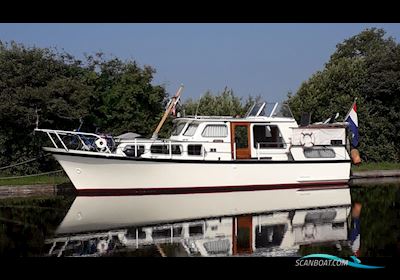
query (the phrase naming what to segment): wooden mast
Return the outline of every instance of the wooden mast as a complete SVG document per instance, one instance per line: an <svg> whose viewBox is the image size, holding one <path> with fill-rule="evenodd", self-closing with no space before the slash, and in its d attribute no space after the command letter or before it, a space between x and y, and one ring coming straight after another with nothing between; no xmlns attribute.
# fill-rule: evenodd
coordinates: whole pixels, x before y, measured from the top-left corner
<svg viewBox="0 0 400 280"><path fill-rule="evenodd" d="M176 105L179 100L181 93L183 89L183 83L179 88L174 97L173 96L163 116L154 132L153 131L152 139L156 139L158 136L158 134L163 125L171 111L174 106L176 106Z"/></svg>

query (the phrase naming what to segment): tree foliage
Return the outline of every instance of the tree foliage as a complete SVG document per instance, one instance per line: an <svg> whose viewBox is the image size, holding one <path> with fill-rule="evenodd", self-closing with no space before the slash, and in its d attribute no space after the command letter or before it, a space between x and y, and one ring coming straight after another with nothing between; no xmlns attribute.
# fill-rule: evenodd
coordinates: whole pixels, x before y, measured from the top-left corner
<svg viewBox="0 0 400 280"><path fill-rule="evenodd" d="M99 127L102 131L115 134L119 134L128 131L133 131L143 134L150 134L156 125L163 108L167 95L163 87L151 85L155 70L148 66L141 68L133 61L124 62L118 59L105 59L102 54L87 57L83 62L66 53L59 53L53 50L37 48L29 48L13 42L6 44L0 42L0 167L13 163L36 157L41 149L42 142L33 133L36 121L36 109L39 114L39 127L46 128L73 130L79 126L79 118L83 119L85 124L84 129L93 132L95 127ZM19 170L25 173L35 172L40 169L51 168L48 162L43 160L32 163L28 166L22 165ZM17 173L19 168L15 168L12 172Z"/></svg>
<svg viewBox="0 0 400 280"><path fill-rule="evenodd" d="M196 115L219 116L229 116L244 115L248 109L252 104L256 100L250 96L245 101L241 98L236 96L235 95L232 89L225 88L222 92L215 94L211 93L213 92L208 91L197 100L189 99L183 104L183 109L186 115Z"/></svg>
<svg viewBox="0 0 400 280"><path fill-rule="evenodd" d="M289 96L288 101L295 115L298 119L302 112L312 112L314 121L324 120L334 113L339 112L343 119L346 115L353 101L357 97L360 144L359 149L364 160L371 161L398 161L400 157L398 145L400 124L400 100L397 96L400 92L400 45L391 37L386 38L384 30L380 29L368 29L350 38L339 44L322 71L316 72L312 77L302 84L295 96Z"/></svg>
<svg viewBox="0 0 400 280"><path fill-rule="evenodd" d="M139 67L136 62L124 62L116 58L106 61L100 53L94 58L89 56L89 63L88 67L92 70L99 69L98 74L93 76L90 82L94 85L94 92L92 97L91 114L92 121L99 125L105 130L114 134L120 134L129 131L134 131L140 134L149 135L155 127L160 118L160 114L164 110L165 100L167 96L164 88L160 86L154 86L151 84L155 70L149 66Z"/></svg>

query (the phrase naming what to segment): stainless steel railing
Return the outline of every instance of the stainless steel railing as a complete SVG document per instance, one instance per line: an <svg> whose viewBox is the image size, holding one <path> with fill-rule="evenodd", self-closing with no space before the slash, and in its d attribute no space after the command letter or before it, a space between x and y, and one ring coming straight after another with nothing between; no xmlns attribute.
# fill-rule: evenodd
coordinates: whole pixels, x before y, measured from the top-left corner
<svg viewBox="0 0 400 280"><path fill-rule="evenodd" d="M67 152L70 150L67 146L68 143L65 143L61 136L71 136L82 145L82 150L86 150L88 151L95 147L97 148L97 151L102 152L111 153L111 151L107 144L107 140L99 135L93 133L89 133L73 131L56 130L50 129L35 129L35 131L46 133L51 141L55 148L61 148L57 144L55 140L59 139L58 140L61 145Z"/></svg>

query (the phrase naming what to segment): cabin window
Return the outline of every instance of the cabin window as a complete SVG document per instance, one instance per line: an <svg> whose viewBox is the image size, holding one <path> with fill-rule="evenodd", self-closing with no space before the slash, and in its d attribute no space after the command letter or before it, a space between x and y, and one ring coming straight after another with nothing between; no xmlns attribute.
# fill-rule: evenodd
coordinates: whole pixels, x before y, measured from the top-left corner
<svg viewBox="0 0 400 280"><path fill-rule="evenodd" d="M306 158L335 158L335 152L333 149L322 147L315 147L313 148L305 148L304 150L304 154Z"/></svg>
<svg viewBox="0 0 400 280"><path fill-rule="evenodd" d="M199 124L195 124L193 123L189 125L183 135L186 136L193 136L195 133L197 129L198 125Z"/></svg>
<svg viewBox="0 0 400 280"><path fill-rule="evenodd" d="M155 144L151 146L151 153L156 154L169 154L169 144ZM182 145L171 145L172 150L172 154L176 154L174 155L181 154L182 151L181 146Z"/></svg>
<svg viewBox="0 0 400 280"><path fill-rule="evenodd" d="M331 140L331 145L343 145L343 144L342 140Z"/></svg>
<svg viewBox="0 0 400 280"><path fill-rule="evenodd" d="M228 133L228 130L226 125L212 124L214 125L207 125L204 129L202 133L202 136L205 137L227 137Z"/></svg>
<svg viewBox="0 0 400 280"><path fill-rule="evenodd" d="M126 237L130 238L128 237L136 238L136 229L138 234L138 239L145 239L146 237L146 233L140 228L129 228L127 231Z"/></svg>
<svg viewBox="0 0 400 280"><path fill-rule="evenodd" d="M336 217L337 215L337 211L335 210L325 210L327 211L322 211L308 212L305 217L305 223L319 224L322 223L329 223L333 221Z"/></svg>
<svg viewBox="0 0 400 280"><path fill-rule="evenodd" d="M332 223L332 229L343 229L344 227L344 222L340 222L342 223Z"/></svg>
<svg viewBox="0 0 400 280"><path fill-rule="evenodd" d="M193 226L189 226L189 236L193 236L203 234L203 225L191 225Z"/></svg>
<svg viewBox="0 0 400 280"><path fill-rule="evenodd" d="M258 144L260 145L260 149L271 148L285 148L285 144L279 129L277 126L269 125L255 125L253 126L254 148L258 148Z"/></svg>
<svg viewBox="0 0 400 280"><path fill-rule="evenodd" d="M174 136L175 136L179 135L182 131L186 124L186 122L178 122L180 123L176 123L173 125L172 134Z"/></svg>
<svg viewBox="0 0 400 280"><path fill-rule="evenodd" d="M135 146L133 145L130 145L126 146L123 152L128 156L134 157L135 155ZM145 146L143 145L138 145L137 147L136 154L138 157L145 153Z"/></svg>
<svg viewBox="0 0 400 280"><path fill-rule="evenodd" d="M201 155L202 151L202 145L190 145L186 146L188 147L188 155Z"/></svg>
<svg viewBox="0 0 400 280"><path fill-rule="evenodd" d="M183 230L182 226L176 226L178 227L173 227L173 235L176 236L180 236L182 234L182 230Z"/></svg>
<svg viewBox="0 0 400 280"><path fill-rule="evenodd" d="M169 228L165 228L161 229L154 229L152 232L152 238L156 239L157 238L170 238L171 236L171 229Z"/></svg>
<svg viewBox="0 0 400 280"><path fill-rule="evenodd" d="M237 240L236 246L237 244L237 250L240 251L248 250L249 249L250 239L251 232L249 227L238 227L237 230Z"/></svg>
<svg viewBox="0 0 400 280"><path fill-rule="evenodd" d="M248 148L249 144L248 138L248 126L246 125L236 125L234 128L234 134L236 146L236 148Z"/></svg>
<svg viewBox="0 0 400 280"><path fill-rule="evenodd" d="M268 248L281 245L284 236L287 230L287 226L283 224L278 224L276 225L260 225L262 226L257 225L255 229L255 247L258 248Z"/></svg>

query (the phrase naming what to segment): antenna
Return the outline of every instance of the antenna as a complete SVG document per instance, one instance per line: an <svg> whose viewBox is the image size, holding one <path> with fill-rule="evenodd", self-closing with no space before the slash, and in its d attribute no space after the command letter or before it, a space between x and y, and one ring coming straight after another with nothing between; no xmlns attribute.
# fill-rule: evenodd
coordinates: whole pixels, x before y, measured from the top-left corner
<svg viewBox="0 0 400 280"><path fill-rule="evenodd" d="M36 126L35 129L38 129L39 121L39 116L37 107L36 105L35 109L36 123L35 121Z"/></svg>
<svg viewBox="0 0 400 280"><path fill-rule="evenodd" d="M199 101L198 102L195 114L195 118L197 118L197 116L199 108L202 98L204 94L203 93L200 97Z"/></svg>
<svg viewBox="0 0 400 280"><path fill-rule="evenodd" d="M195 114L195 118L197 118L198 111L201 100L201 98L200 96L199 102L198 102Z"/></svg>

